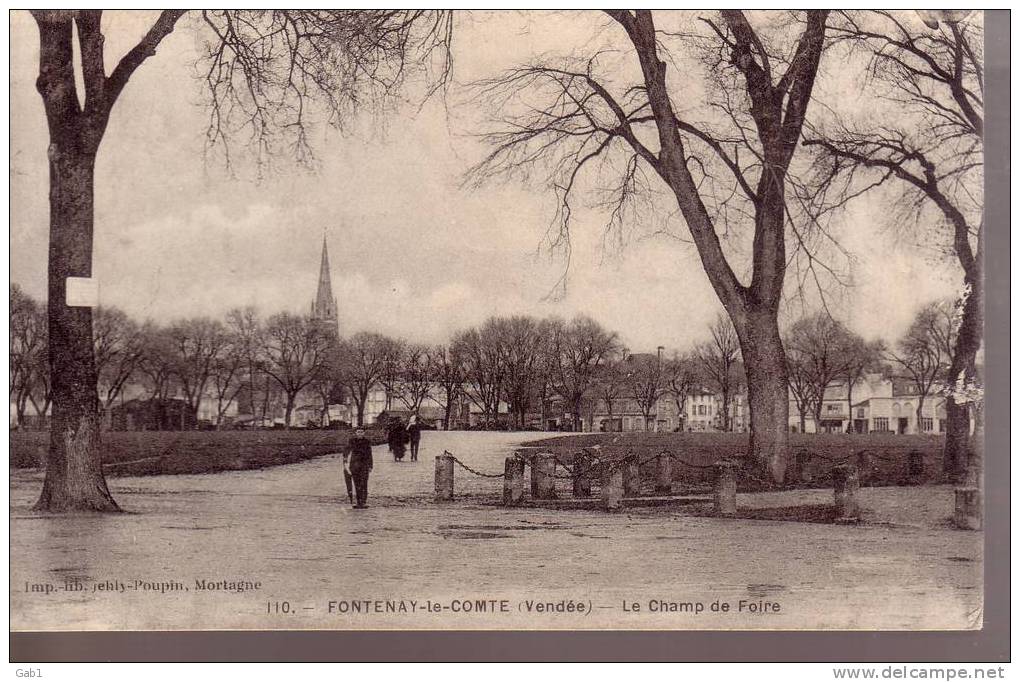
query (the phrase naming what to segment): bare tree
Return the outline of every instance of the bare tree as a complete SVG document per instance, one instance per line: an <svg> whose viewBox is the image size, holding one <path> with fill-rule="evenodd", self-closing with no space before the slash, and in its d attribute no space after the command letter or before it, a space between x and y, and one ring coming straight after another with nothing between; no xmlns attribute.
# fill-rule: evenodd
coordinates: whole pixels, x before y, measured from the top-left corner
<svg viewBox="0 0 1020 682"><path fill-rule="evenodd" d="M101 405L108 421L113 403L122 392L126 384L136 373L144 351L142 328L122 310L110 307L100 307L95 310L93 329L96 367L99 384Z"/></svg>
<svg viewBox="0 0 1020 682"><path fill-rule="evenodd" d="M272 389L275 383L265 371L265 363L263 355L264 341L263 337L264 329L256 309L250 305L242 308L231 309L226 315L226 323L237 353L243 357L245 366L243 380L247 383L246 398L251 410L251 424L254 428L265 420L269 411Z"/></svg>
<svg viewBox="0 0 1020 682"><path fill-rule="evenodd" d="M184 10L164 10L140 40L128 49L108 74L101 10L39 10L31 12L39 28L40 56L37 83L48 125L49 193L48 336L54 410L46 475L37 508L51 511L118 510L103 476L99 453L100 431L91 308L66 306L66 278L92 276L95 162L115 103L135 73L177 25ZM245 127L261 158L275 151L268 143L275 135L291 143L299 158L303 157L308 100L320 101L329 123L343 123L351 103L359 101L365 93L398 85L413 59L445 47L450 35L449 14L418 11L228 11L202 13L203 24L210 32L206 77L211 101L210 143L225 139L224 134ZM79 95L74 54L78 53L84 94Z"/></svg>
<svg viewBox="0 0 1020 682"><path fill-rule="evenodd" d="M881 359L885 350L885 344L880 340L872 342L867 342L859 336L852 334L846 349L847 355L843 375L847 388L847 407L852 425L853 413L853 391L855 386L863 380L867 372L880 370L882 364Z"/></svg>
<svg viewBox="0 0 1020 682"><path fill-rule="evenodd" d="M421 408L422 403L429 397L436 384L435 368L429 353L429 347L419 344L407 344L401 349L400 360L400 382L397 396L403 405L413 414L417 415Z"/></svg>
<svg viewBox="0 0 1020 682"><path fill-rule="evenodd" d="M552 181L561 201L556 223L557 242L569 244L573 194L585 172L602 173L602 184L615 188L610 205L610 225L622 223L632 198L653 186L651 176L660 179L685 222L712 286L732 320L741 344L749 389L752 458L778 481L783 480L787 451L788 400L785 358L777 320L787 266L786 231L789 222L786 198L788 174L801 134L823 48L827 11L808 11L801 35L795 40L772 39L760 19L727 9L718 18L703 16L697 33L659 29L651 11L609 11L626 37L626 57L635 56L642 77L638 84L621 83L621 73L599 74L599 63L622 53L617 49L607 50L578 65L542 63L518 68L482 85L482 94L503 104L510 125L488 137L494 149L475 171L480 178L498 173L520 173L545 161L554 168ZM695 108L688 88L691 70L677 68L670 46L699 48L708 71L702 82L710 92L711 124L702 123L687 114ZM724 231L746 225L752 232L749 282L741 281L733 252L728 256L723 245ZM527 92L542 100L518 105ZM617 170L616 180L605 181L605 174Z"/></svg>
<svg viewBox="0 0 1020 682"><path fill-rule="evenodd" d="M596 381L599 367L610 358L619 345L616 334L607 330L592 318L580 314L568 323L553 321L550 325L554 363L553 370L553 388L565 400L571 411L574 430L580 430L582 403Z"/></svg>
<svg viewBox="0 0 1020 682"><path fill-rule="evenodd" d="M15 405L17 419L19 426L24 424L27 405L33 393L38 393L41 378L40 373L46 360L46 325L45 314L40 305L29 296L17 284L11 284L9 299L10 349L9 356L9 390L10 398Z"/></svg>
<svg viewBox="0 0 1020 682"><path fill-rule="evenodd" d="M480 328L474 328L461 332L454 336L451 346L453 351L461 359L465 384L465 396L482 411L482 420L487 423L494 423L498 421L499 407L503 393L505 376L504 357L500 347L501 340L498 331L492 323L490 319Z"/></svg>
<svg viewBox="0 0 1020 682"><path fill-rule="evenodd" d="M738 380L735 376L740 354L740 344L735 330L729 318L721 312L710 327L712 340L698 346L696 353L703 376L709 379L722 396L723 403L722 408L723 414L722 427L725 432L731 431L730 407L731 399Z"/></svg>
<svg viewBox="0 0 1020 682"><path fill-rule="evenodd" d="M171 370L184 397L188 410L194 421L195 429L198 425L198 412L218 360L227 343L228 339L224 325L220 322L207 317L199 317L176 321L167 328L166 333L170 341L171 355Z"/></svg>
<svg viewBox="0 0 1020 682"><path fill-rule="evenodd" d="M321 401L322 409L320 420L320 425L325 427L330 425L330 405L343 403L345 399L345 394L342 371L340 339L331 331L327 333L326 345L322 365L310 384Z"/></svg>
<svg viewBox="0 0 1020 682"><path fill-rule="evenodd" d="M841 323L835 320L826 312L822 311L799 319L791 326L786 339L788 363L795 371L790 384L799 405L803 401L809 408L814 419L816 429L820 429L826 390L837 380L846 376L851 363L856 361L855 349L861 341Z"/></svg>
<svg viewBox="0 0 1020 682"><path fill-rule="evenodd" d="M462 394L464 380L462 362L453 345L436 345L429 350L429 361L432 367L431 371L442 397L438 399L444 410L444 428L450 431L454 408Z"/></svg>
<svg viewBox="0 0 1020 682"><path fill-rule="evenodd" d="M383 359L381 372L378 380L384 391L385 398L384 411L393 410L393 401L401 390L400 385L402 378L402 357L406 342L401 339L391 339L391 343L388 347L387 352Z"/></svg>
<svg viewBox="0 0 1020 682"><path fill-rule="evenodd" d="M289 429L292 424L292 415L297 397L316 377L322 370L330 347L329 336L315 320L287 313L279 313L266 320L263 338L264 371L276 381L285 397L285 426Z"/></svg>
<svg viewBox="0 0 1020 682"><path fill-rule="evenodd" d="M377 333L361 332L341 342L340 359L341 380L355 402L357 414L357 426L363 426L365 409L370 392L381 379L396 349L396 341Z"/></svg>
<svg viewBox="0 0 1020 682"><path fill-rule="evenodd" d="M926 29L911 12L876 11L859 13L839 12L831 34L868 58L868 77L863 81L867 94L889 103L885 111L872 112L869 120L853 123L842 121L809 134L805 144L818 147L830 160L824 177L843 180L847 192L858 195L887 183L903 191L896 204L910 207L909 223L921 227L925 235L939 237L962 268L964 285L957 332L950 365L944 471L959 476L967 469L970 448L971 399L963 387L978 383L976 357L982 341L983 313L983 31L979 14L972 20L953 17ZM899 219L896 226L901 229L905 220Z"/></svg>
<svg viewBox="0 0 1020 682"><path fill-rule="evenodd" d="M216 403L216 425L217 431L221 428L230 405L236 401L244 386L244 374L248 364L245 352L244 340L228 328L225 331L224 345L214 359L211 370L210 381L212 396Z"/></svg>
<svg viewBox="0 0 1020 682"><path fill-rule="evenodd" d="M939 382L944 380L951 356L948 351L952 348L952 317L946 313L947 305L937 302L927 304L918 312L903 338L899 340L896 350L889 351L887 355L907 373L918 395L918 402L916 410L917 427L920 433L925 401Z"/></svg>
<svg viewBox="0 0 1020 682"><path fill-rule="evenodd" d="M493 322L500 341L499 345L504 371L503 391L511 416L511 425L520 428L524 428L526 415L538 389L538 383L541 379L545 357L545 347L550 335L547 324L526 316L514 316L509 318L497 318Z"/></svg>
<svg viewBox="0 0 1020 682"><path fill-rule="evenodd" d="M594 397L603 404L610 422L614 422L614 408L616 401L627 396L628 390L626 373L623 367L624 358L618 353L611 351L597 369L593 389Z"/></svg>
<svg viewBox="0 0 1020 682"><path fill-rule="evenodd" d="M639 356L633 356L626 362L626 378L629 394L637 403L642 413L645 431L649 431L649 423L653 421L653 414L656 410L660 399L665 391L665 383L661 358L651 355L643 354Z"/></svg>
<svg viewBox="0 0 1020 682"><path fill-rule="evenodd" d="M787 373L790 391L797 409L800 433L806 433L806 417L816 403L816 386L810 356L795 345L793 345L788 337L785 341L787 361Z"/></svg>
<svg viewBox="0 0 1020 682"><path fill-rule="evenodd" d="M163 403L172 395L174 387L174 368L173 343L168 334L166 329L157 325L150 320L142 325L141 333L142 341L142 354L139 361L138 369L152 399Z"/></svg>
<svg viewBox="0 0 1020 682"><path fill-rule="evenodd" d="M666 393L672 397L675 403L678 415L678 430L683 431L686 425L686 406L688 397L699 384L700 375L697 370L698 362L695 356L676 353L665 363L663 370Z"/></svg>
<svg viewBox="0 0 1020 682"><path fill-rule="evenodd" d="M536 373L535 392L534 398L538 405L541 428L546 430L548 421L549 411L555 395L554 377L558 363L558 359L556 347L556 330L559 323L554 319L547 319L542 321L544 337Z"/></svg>

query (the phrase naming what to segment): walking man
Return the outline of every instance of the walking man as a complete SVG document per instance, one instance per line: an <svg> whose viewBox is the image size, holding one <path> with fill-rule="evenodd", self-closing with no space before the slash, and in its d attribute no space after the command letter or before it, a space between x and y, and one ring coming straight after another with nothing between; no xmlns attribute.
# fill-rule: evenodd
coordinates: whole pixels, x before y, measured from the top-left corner
<svg viewBox="0 0 1020 682"><path fill-rule="evenodd" d="M420 441L421 437L421 428L416 415L412 415L409 420L406 430L409 438L410 448L410 456L411 461L417 461Z"/></svg>
<svg viewBox="0 0 1020 682"><path fill-rule="evenodd" d="M354 509L363 509L367 507L368 485L369 474L373 467L372 450L371 443L365 436L364 428L356 428L354 437L350 439L347 450L344 454L343 461L345 473L349 473L354 484L356 501Z"/></svg>

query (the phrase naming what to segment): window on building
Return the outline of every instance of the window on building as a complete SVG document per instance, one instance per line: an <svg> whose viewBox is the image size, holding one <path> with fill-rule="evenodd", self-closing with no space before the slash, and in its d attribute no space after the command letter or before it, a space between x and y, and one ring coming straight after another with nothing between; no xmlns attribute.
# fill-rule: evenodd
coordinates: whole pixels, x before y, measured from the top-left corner
<svg viewBox="0 0 1020 682"><path fill-rule="evenodd" d="M882 417L877 417L873 419L873 431L885 432L889 430L889 423L888 418Z"/></svg>
<svg viewBox="0 0 1020 682"><path fill-rule="evenodd" d="M946 420L944 419L939 419L939 432L943 434L946 430Z"/></svg>
<svg viewBox="0 0 1020 682"><path fill-rule="evenodd" d="M698 405L698 415L700 416L704 416L705 414L705 405Z"/></svg>
<svg viewBox="0 0 1020 682"><path fill-rule="evenodd" d="M858 408L857 413L857 417L860 418L864 418L865 416L865 412L864 408Z"/></svg>
<svg viewBox="0 0 1020 682"><path fill-rule="evenodd" d="M831 413L839 412L841 406L833 404L828 404L827 407L827 411Z"/></svg>
<svg viewBox="0 0 1020 682"><path fill-rule="evenodd" d="M922 417L920 421L921 427L922 432L932 432L933 428L933 418L927 417Z"/></svg>

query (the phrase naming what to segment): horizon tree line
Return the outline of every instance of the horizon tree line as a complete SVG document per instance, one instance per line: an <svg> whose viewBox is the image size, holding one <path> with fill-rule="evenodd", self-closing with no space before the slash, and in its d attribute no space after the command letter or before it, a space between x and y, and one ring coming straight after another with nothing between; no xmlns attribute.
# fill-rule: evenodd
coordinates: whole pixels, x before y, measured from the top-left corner
<svg viewBox="0 0 1020 682"><path fill-rule="evenodd" d="M721 312L709 326L706 340L684 352L630 353L616 334L584 314L569 320L522 315L490 317L477 326L455 332L448 343L429 345L362 331L342 339L318 320L284 311L262 318L254 307L233 308L220 319L203 316L172 320L165 324L137 321L113 306L95 310L94 343L98 376L97 403L108 429L113 406L129 386L137 386L148 399L163 402L178 396L185 406L179 427L197 428L202 401L212 401L213 424L222 425L231 406L244 402L254 427L280 407L286 427L291 427L299 398L319 401L321 425L329 422L329 405L350 402L354 424L363 426L371 393L383 389L389 411L398 406L417 415L427 400L441 407L446 429L457 423L456 408L465 403L474 406L483 424L496 425L505 414L507 428L524 428L535 413L544 427L554 398L562 404L572 429L579 430L586 414L590 430L600 407L612 422L622 401L630 401L641 413L645 430L651 427L661 399L672 399L682 420L688 397L699 388L720 396L719 430L732 431L732 398L743 390L740 349L728 318ZM790 396L799 414L802 433L807 415L820 424L826 388L840 381L847 385L847 407L850 412L853 386L868 372L895 373L911 382L919 396L918 421L926 398L946 386L954 339L953 308L946 300L923 305L904 335L891 346L880 340L866 341L822 310L789 324L784 337ZM12 283L10 290L11 360L11 400L20 424L24 422L29 403L37 415L46 415L51 400L43 307Z"/></svg>

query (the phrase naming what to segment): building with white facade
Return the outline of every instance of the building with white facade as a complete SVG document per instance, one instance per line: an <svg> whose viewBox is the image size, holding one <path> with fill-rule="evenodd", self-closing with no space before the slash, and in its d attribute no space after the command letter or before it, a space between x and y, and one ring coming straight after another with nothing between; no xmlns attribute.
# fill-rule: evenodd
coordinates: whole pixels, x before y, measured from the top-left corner
<svg viewBox="0 0 1020 682"><path fill-rule="evenodd" d="M838 433L853 432L857 433L944 434L946 429L945 398L934 391L922 399L913 383L899 378L890 378L874 372L853 385L848 399L846 381L833 382L826 389L822 405L821 417L817 425L813 414L801 414L791 391L790 402L790 428L792 432L816 433L821 432ZM918 417L918 405L922 411Z"/></svg>

